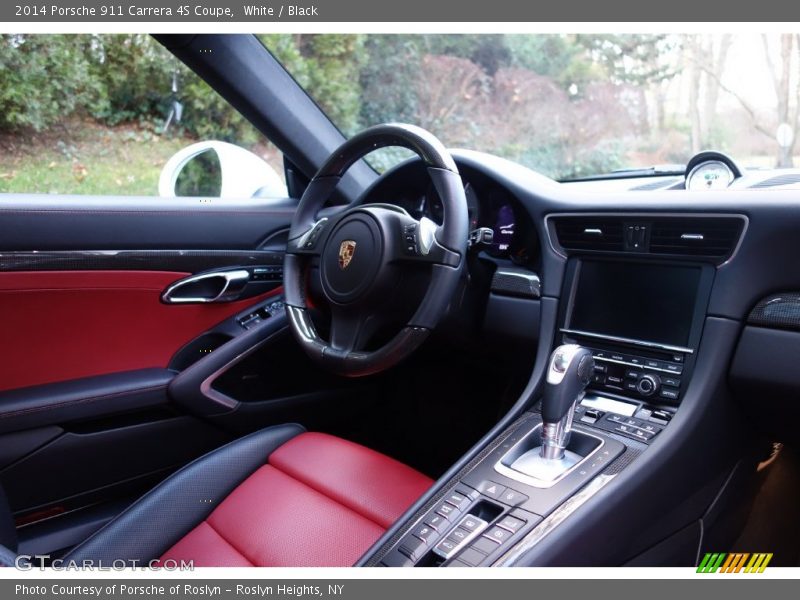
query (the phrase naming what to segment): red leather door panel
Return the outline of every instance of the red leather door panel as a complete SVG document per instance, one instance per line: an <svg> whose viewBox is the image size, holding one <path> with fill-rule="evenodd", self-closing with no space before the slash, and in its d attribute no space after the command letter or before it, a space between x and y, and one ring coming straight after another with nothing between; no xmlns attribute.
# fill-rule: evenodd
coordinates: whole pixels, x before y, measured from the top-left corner
<svg viewBox="0 0 800 600"><path fill-rule="evenodd" d="M184 345L212 326L279 291L232 303L167 305L159 300L165 286L189 274L180 272L141 271L27 271L23 272L0 272L0 390L4 390L114 372L152 367L166 367L173 354Z"/></svg>

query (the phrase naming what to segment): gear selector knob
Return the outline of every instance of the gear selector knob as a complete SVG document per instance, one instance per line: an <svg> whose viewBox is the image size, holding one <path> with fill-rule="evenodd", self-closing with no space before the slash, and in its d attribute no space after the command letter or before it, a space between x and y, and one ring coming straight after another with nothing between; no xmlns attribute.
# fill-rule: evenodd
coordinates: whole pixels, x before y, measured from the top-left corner
<svg viewBox="0 0 800 600"><path fill-rule="evenodd" d="M594 359L590 350L575 344L566 344L555 349L550 358L547 372L543 398L541 404L541 413L543 421L541 454L543 458L562 459L572 423L573 407L582 395L592 376L594 369Z"/></svg>

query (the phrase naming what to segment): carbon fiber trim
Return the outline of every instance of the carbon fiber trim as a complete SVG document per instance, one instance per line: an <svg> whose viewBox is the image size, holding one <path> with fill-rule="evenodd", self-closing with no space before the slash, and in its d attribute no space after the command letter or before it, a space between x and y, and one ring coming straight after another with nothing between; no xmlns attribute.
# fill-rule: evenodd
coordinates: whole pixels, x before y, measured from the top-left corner
<svg viewBox="0 0 800 600"><path fill-rule="evenodd" d="M788 292L781 294L775 294L763 299L753 308L748 317L748 324L771 328L800 331L800 292Z"/></svg>
<svg viewBox="0 0 800 600"><path fill-rule="evenodd" d="M233 266L270 265L281 265L283 261L283 253L274 251L250 250L111 250L107 251L50 251L0 252L0 271L47 271L70 270L162 270L194 273L211 269Z"/></svg>

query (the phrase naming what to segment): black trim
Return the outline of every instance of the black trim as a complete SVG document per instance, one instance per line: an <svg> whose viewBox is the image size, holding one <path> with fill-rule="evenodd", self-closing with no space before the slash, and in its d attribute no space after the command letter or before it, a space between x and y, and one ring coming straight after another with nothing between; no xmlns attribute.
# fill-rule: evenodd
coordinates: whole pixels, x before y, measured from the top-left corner
<svg viewBox="0 0 800 600"><path fill-rule="evenodd" d="M109 564L115 560L135 560L141 563L156 559L211 513L215 507L243 481L267 461L269 455L286 442L305 431L300 425L290 424L267 428L230 443L194 461L177 472L128 508L112 521L65 557L66 561L101 560Z"/></svg>
<svg viewBox="0 0 800 600"><path fill-rule="evenodd" d="M283 261L283 254L277 251L249 250L139 250L105 251L77 250L73 251L13 252L0 253L0 271L109 270L161 270L196 273L202 271L233 266L281 265Z"/></svg>
<svg viewBox="0 0 800 600"><path fill-rule="evenodd" d="M152 368L98 376L18 389L0 393L0 433L57 424L131 410L137 410L165 405L169 402L167 395L167 386L174 376L174 372L164 369Z"/></svg>

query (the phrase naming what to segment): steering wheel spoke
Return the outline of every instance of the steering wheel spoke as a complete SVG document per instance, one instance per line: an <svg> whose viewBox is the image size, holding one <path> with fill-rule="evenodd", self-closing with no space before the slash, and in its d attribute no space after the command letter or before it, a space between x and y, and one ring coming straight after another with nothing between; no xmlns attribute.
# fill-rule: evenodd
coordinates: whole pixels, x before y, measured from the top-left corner
<svg viewBox="0 0 800 600"><path fill-rule="evenodd" d="M300 200L291 226L284 264L284 287L290 325L296 338L311 357L334 372L348 376L364 376L384 370L404 359L422 343L444 314L461 280L468 235L467 207L463 184L454 161L443 145L427 131L409 125L389 124L371 128L351 138L335 151L310 182ZM403 209L390 204L356 202L352 207L315 221L348 168L374 149L387 146L402 146L412 150L422 159L443 203L443 223L441 227L426 217L416 221ZM413 276L428 276L428 287L416 311L396 336L376 349L364 350L381 325L389 322L389 301L404 281L404 273L413 263L426 264L430 268L417 270ZM318 336L308 310L308 274L312 271L319 274L319 286L329 303L331 314L330 334L327 341Z"/></svg>
<svg viewBox="0 0 800 600"><path fill-rule="evenodd" d="M325 217L315 222L301 236L288 240L286 252L290 254L300 255L314 257L320 256L331 225L329 218Z"/></svg>
<svg viewBox="0 0 800 600"><path fill-rule="evenodd" d="M459 253L452 251L440 244L438 238L441 227L426 217L418 220L409 217L398 220L397 228L400 234L400 241L389 250L392 254L390 262L433 264L437 264L457 267L462 259Z"/></svg>
<svg viewBox="0 0 800 600"><path fill-rule="evenodd" d="M375 332L378 326L378 320L374 315L366 314L352 308L348 309L332 305L331 310L330 343L333 349L337 351L347 353L362 350Z"/></svg>

